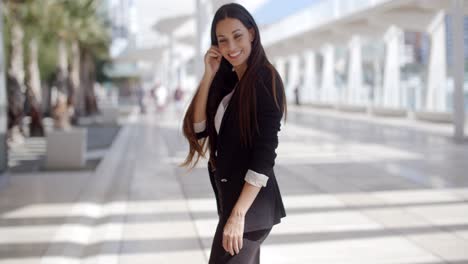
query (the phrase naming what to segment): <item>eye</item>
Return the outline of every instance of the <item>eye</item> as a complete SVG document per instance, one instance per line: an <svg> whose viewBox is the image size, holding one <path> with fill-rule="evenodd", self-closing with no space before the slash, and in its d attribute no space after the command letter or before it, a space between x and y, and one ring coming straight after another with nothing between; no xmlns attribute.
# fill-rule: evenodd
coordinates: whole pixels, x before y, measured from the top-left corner
<svg viewBox="0 0 468 264"><path fill-rule="evenodd" d="M241 35L243 34L238 34L240 35L235 35L234 38L237 39L243 36Z"/></svg>

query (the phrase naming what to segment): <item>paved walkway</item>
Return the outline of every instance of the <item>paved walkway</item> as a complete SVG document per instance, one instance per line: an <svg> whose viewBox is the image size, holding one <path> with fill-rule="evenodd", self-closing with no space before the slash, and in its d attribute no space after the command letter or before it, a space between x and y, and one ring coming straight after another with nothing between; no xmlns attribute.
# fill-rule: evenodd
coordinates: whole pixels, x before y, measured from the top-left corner
<svg viewBox="0 0 468 264"><path fill-rule="evenodd" d="M281 225L276 226L262 249L262 263L321 263L409 263L468 263L468 145L454 143L439 132L440 126L397 127L367 120L359 120L344 114L325 114L319 111L292 109L281 134L276 171L288 214ZM148 115L125 125L95 172L39 172L35 174L11 174L8 185L0 189L0 263L171 263L206 263L216 222L215 204L204 162L189 174L176 166L185 156L186 146L181 136L179 119L171 115L162 116Z"/></svg>

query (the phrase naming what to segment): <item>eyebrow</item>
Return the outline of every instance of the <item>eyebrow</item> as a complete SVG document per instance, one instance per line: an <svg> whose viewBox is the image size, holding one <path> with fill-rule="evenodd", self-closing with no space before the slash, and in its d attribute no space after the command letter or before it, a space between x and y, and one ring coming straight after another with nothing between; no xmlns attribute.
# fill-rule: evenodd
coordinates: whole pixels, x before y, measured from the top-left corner
<svg viewBox="0 0 468 264"><path fill-rule="evenodd" d="M235 29L237 30L232 31L232 35L233 34L238 31L242 31L239 29ZM219 37L223 37L225 36L221 34L219 35L217 36Z"/></svg>

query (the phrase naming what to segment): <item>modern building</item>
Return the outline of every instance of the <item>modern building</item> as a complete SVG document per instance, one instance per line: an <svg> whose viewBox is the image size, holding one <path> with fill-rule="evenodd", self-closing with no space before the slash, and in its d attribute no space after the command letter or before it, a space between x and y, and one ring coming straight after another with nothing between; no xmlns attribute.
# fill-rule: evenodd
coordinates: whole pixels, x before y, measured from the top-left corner
<svg viewBox="0 0 468 264"><path fill-rule="evenodd" d="M314 106L326 107L338 110L367 113L382 117L386 116L413 117L426 121L453 122L458 127L464 126L465 114L463 97L468 97L468 91L463 89L463 65L467 56L467 26L463 29L468 11L464 0L434 0L428 1L408 0L323 0L269 25L262 27L262 42L269 57L283 78L288 101L293 103L297 94L301 102ZM194 90L203 66L202 57L209 44L209 30L212 17L216 8L227 1L219 0L198 0L194 14L191 19L194 23L175 17L167 20L167 27L161 30L173 40L166 48L148 49L137 54L140 60L153 57L162 58L153 62L160 75L164 76L168 87L174 86L181 73L185 73L184 78L192 80L190 87ZM192 56L182 57L177 47L184 43L191 43ZM457 62L452 64L451 58Z"/></svg>
<svg viewBox="0 0 468 264"><path fill-rule="evenodd" d="M114 57L121 53L125 50L134 48L135 46L137 31L135 0L107 0L102 2L100 10L107 18L110 23L110 34L112 40L110 50L111 56Z"/></svg>

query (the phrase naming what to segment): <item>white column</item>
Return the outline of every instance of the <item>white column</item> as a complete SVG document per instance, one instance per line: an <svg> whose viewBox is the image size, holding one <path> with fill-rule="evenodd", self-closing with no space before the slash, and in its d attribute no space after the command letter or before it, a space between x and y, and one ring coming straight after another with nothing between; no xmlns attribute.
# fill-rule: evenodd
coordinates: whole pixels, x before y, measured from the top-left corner
<svg viewBox="0 0 468 264"><path fill-rule="evenodd" d="M203 60L203 56L207 50L208 50L211 45L211 27L212 19L217 9L214 5L215 5L214 1L208 0L202 0L201 26L201 46L202 60ZM202 63L203 66L203 61Z"/></svg>
<svg viewBox="0 0 468 264"><path fill-rule="evenodd" d="M364 103L363 98L364 93L363 84L363 77L362 54L361 48L362 50L361 39L357 36L353 36L349 44L350 56L348 70L347 100L347 103L355 105L361 105Z"/></svg>
<svg viewBox="0 0 468 264"><path fill-rule="evenodd" d="M318 88L317 82L316 63L316 55L314 51L309 50L304 53L304 60L305 60L303 76L304 76L304 81L300 91L300 97L303 103L309 103L318 101L318 92L317 94Z"/></svg>
<svg viewBox="0 0 468 264"><path fill-rule="evenodd" d="M383 93L382 88L383 90L382 83L382 75L381 68L382 70L382 65L379 58L375 57L373 60L373 74L375 75L374 79L373 88L373 106L382 106L383 104Z"/></svg>
<svg viewBox="0 0 468 264"><path fill-rule="evenodd" d="M400 72L401 55L403 42L403 33L401 29L392 26L385 35L385 44L386 48L385 63L384 71L383 92L383 106L385 107L398 108L402 107L401 97Z"/></svg>
<svg viewBox="0 0 468 264"><path fill-rule="evenodd" d="M196 80L200 80L202 76L203 72L203 57L201 48L202 46L202 39L203 33L202 35L203 30L202 11L202 7L201 0L196 0L196 32L195 51L194 66L195 76Z"/></svg>
<svg viewBox="0 0 468 264"><path fill-rule="evenodd" d="M187 65L189 65L189 61L185 61L182 63L181 70L181 76L180 74L181 80L181 86L184 91L187 91L187 94L191 94L197 87L196 87L199 81L199 79L194 75L189 75L188 73L188 69ZM185 96L183 97L187 99L190 96Z"/></svg>
<svg viewBox="0 0 468 264"><path fill-rule="evenodd" d="M163 74L161 80L161 82L167 90L170 85L170 50L168 49L164 52L163 59Z"/></svg>
<svg viewBox="0 0 468 264"><path fill-rule="evenodd" d="M293 102L295 98L295 94L294 91L298 85L299 83L300 74L299 69L299 62L300 64L299 58L297 55L293 55L288 58L289 67L288 68L288 78L287 83L285 86L286 97Z"/></svg>
<svg viewBox="0 0 468 264"><path fill-rule="evenodd" d="M436 111L447 111L447 105L446 101L447 97L447 85L446 40L445 12L441 11L436 16L429 26L427 31L430 35L431 46L430 50L428 74L427 91L425 101L425 110Z"/></svg>
<svg viewBox="0 0 468 264"><path fill-rule="evenodd" d="M285 62L284 58L277 58L275 61L275 65L276 69L278 72L283 82L283 85L286 86L286 82L285 78L286 74L285 69Z"/></svg>
<svg viewBox="0 0 468 264"><path fill-rule="evenodd" d="M454 122L454 138L458 141L462 141L464 137L465 114L464 103L464 93L463 88L464 76L464 60L463 19L463 0L452 0L451 5L452 16L453 39L453 67L454 89L453 97L454 105L454 110L453 114Z"/></svg>
<svg viewBox="0 0 468 264"><path fill-rule="evenodd" d="M334 52L334 48L331 44L326 44L322 49L323 58L322 73L322 79L320 91L320 101L326 103L331 103L337 101L336 94L335 77Z"/></svg>
<svg viewBox="0 0 468 264"><path fill-rule="evenodd" d="M167 62L168 70L168 82L167 86L166 86L169 92L172 91L172 90L176 83L175 79L174 68L175 64L174 59L174 38L172 32L168 34L169 40L169 44L168 63Z"/></svg>

